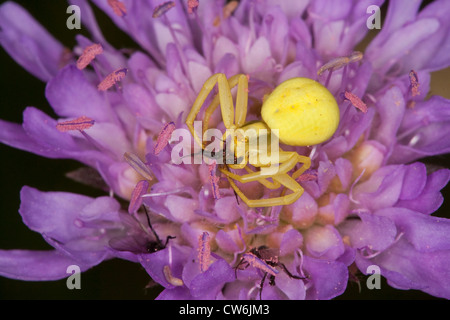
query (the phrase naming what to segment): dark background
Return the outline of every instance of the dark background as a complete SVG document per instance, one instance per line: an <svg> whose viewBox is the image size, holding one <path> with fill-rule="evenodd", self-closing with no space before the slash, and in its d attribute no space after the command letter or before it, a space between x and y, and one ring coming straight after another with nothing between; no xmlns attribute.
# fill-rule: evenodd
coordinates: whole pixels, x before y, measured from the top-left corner
<svg viewBox="0 0 450 320"><path fill-rule="evenodd" d="M19 193L23 185L31 186L43 191L65 191L95 196L105 195L97 190L77 183L65 177L66 173L80 167L79 162L68 160L54 160L41 157L0 144L0 249L25 249L42 250L51 248L40 235L30 230L24 225L18 212L20 204ZM160 289L145 289L150 278L140 265L116 259L104 262L81 275L81 290L69 290L66 286L66 280L50 282L27 282L8 279L0 277L0 299L155 299ZM22 112L26 106L34 106L56 118L44 96L45 84L28 73L20 66L1 48L0 52L1 70L0 119L22 124ZM52 34L68 48L73 48L75 44L75 35L79 33L89 36L86 30L70 30L66 28L66 20L69 16L66 12L68 4L64 1L47 0L27 1L17 1L23 6ZM436 299L420 291L403 291L390 288L383 279L381 290L367 290L364 277L361 283L361 293L355 284L349 284L345 293L337 299ZM109 42L118 48L125 47L138 47L135 43L113 25L103 13L95 9L96 16L103 31ZM432 73L432 93L450 98L450 69ZM438 156L423 161L448 167L449 156ZM449 217L450 201L446 200L435 216ZM448 185L443 191L445 199L450 196L450 188ZM376 34L376 29L368 33L368 40ZM385 13L385 5L381 10ZM365 47L363 42L359 48Z"/></svg>

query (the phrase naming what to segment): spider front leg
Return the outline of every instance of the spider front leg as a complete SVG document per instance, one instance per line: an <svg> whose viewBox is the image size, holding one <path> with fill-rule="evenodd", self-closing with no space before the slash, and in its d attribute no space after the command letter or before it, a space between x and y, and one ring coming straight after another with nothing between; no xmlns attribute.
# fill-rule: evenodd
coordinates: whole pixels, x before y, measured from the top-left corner
<svg viewBox="0 0 450 320"><path fill-rule="evenodd" d="M238 74L233 76L228 79L228 84L230 89L237 86L237 90L235 108L235 122L234 127L240 128L244 124L246 119L248 100L247 92L248 92L248 77L242 74ZM205 111L204 117L204 121L203 132L207 130L209 125L209 121L213 113L219 105L220 100L217 94ZM226 128L230 128L230 127L225 124Z"/></svg>
<svg viewBox="0 0 450 320"><path fill-rule="evenodd" d="M199 145L203 147L202 139L195 132L193 124L203 105L208 96L217 83L218 87L218 97L221 107L222 118L225 125L228 128L233 126L234 116L234 109L232 97L228 81L225 75L221 73L213 75L207 79L199 93L186 119L186 123L192 135Z"/></svg>
<svg viewBox="0 0 450 320"><path fill-rule="evenodd" d="M204 84L192 107L190 112L187 117L186 123L195 140L203 147L203 143L194 130L193 124L203 105L206 99L217 83L218 87L218 92L214 97L212 101L205 111L202 132L202 136L209 126L209 121L213 113L220 104L222 117L225 127L231 129L242 126L245 122L247 111L247 102L248 80L246 76L242 74L239 74L227 79L225 75L221 73L211 76ZM230 89L234 87L237 86L236 107L236 116L234 109L233 101Z"/></svg>

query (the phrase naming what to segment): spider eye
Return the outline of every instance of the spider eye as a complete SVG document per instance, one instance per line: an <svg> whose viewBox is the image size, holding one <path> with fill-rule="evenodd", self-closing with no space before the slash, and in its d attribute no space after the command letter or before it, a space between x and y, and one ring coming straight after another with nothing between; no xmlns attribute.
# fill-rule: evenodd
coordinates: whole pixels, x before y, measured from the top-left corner
<svg viewBox="0 0 450 320"><path fill-rule="evenodd" d="M272 130L278 130L279 138L282 143L297 146L306 146L318 144L327 140L333 135L337 128L339 123L339 109L336 100L326 87L311 79L305 78L293 78L282 83L268 96L263 105L261 113L263 119Z"/></svg>

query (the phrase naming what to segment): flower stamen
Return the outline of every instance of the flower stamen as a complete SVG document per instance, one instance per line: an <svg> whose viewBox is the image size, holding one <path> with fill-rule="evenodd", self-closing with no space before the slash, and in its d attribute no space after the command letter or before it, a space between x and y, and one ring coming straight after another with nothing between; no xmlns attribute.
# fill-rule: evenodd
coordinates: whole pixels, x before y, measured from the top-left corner
<svg viewBox="0 0 450 320"><path fill-rule="evenodd" d="M230 1L230 2L226 4L223 8L223 15L224 19L226 19L231 16L231 15L235 10L237 7L239 3L239 1Z"/></svg>
<svg viewBox="0 0 450 320"><path fill-rule="evenodd" d="M219 182L220 178L216 176L216 161L212 161L212 163L208 165L209 171L209 178L211 185L214 198L215 199L217 200L221 198L219 190L218 180Z"/></svg>
<svg viewBox="0 0 450 320"><path fill-rule="evenodd" d="M106 91L118 82L122 80L125 77L127 73L127 69L126 68L122 68L114 71L107 76L105 78L98 86L98 90L101 91Z"/></svg>
<svg viewBox="0 0 450 320"><path fill-rule="evenodd" d="M182 280L172 275L171 270L169 265L165 265L163 268L163 272L166 279L169 283L175 286L183 286L184 284Z"/></svg>
<svg viewBox="0 0 450 320"><path fill-rule="evenodd" d="M174 130L175 130L175 126L174 122L168 122L170 123L166 123L158 136L157 141L152 152L156 155L158 155L167 145L168 144Z"/></svg>
<svg viewBox="0 0 450 320"><path fill-rule="evenodd" d="M317 180L317 173L304 173L298 177L297 180L299 182L308 181L312 181Z"/></svg>
<svg viewBox="0 0 450 320"><path fill-rule="evenodd" d="M353 106L365 113L368 111L367 105L358 97L354 94L347 91L346 91L344 95L345 99L351 102Z"/></svg>
<svg viewBox="0 0 450 320"><path fill-rule="evenodd" d="M132 214L136 213L137 211L141 206L143 201L142 197L147 191L149 187L149 184L147 180L140 180L136 185L133 191L132 192L128 210L129 213Z"/></svg>
<svg viewBox="0 0 450 320"><path fill-rule="evenodd" d="M223 20L225 20L230 17L237 7L239 3L238 1L230 1L223 7L222 12ZM212 26L217 27L220 25L221 21L221 18L222 17L218 16L214 19L213 24L214 25Z"/></svg>
<svg viewBox="0 0 450 320"><path fill-rule="evenodd" d="M114 12L117 16L122 17L126 15L127 11L125 4L118 0L108 0L108 5L112 8Z"/></svg>
<svg viewBox="0 0 450 320"><path fill-rule="evenodd" d="M188 9L188 13L191 14L196 10L199 5L199 1L197 0L189 0L187 1Z"/></svg>
<svg viewBox="0 0 450 320"><path fill-rule="evenodd" d="M170 195L175 194L184 193L188 193L188 192L187 188L183 187L181 188L179 188L172 190L164 192L150 193L144 194L140 197L146 198L149 197L157 197Z"/></svg>
<svg viewBox="0 0 450 320"><path fill-rule="evenodd" d="M409 74L410 81L411 87L411 92L413 97L415 96L420 95L419 86L419 82L417 72L416 72L413 70L411 70Z"/></svg>
<svg viewBox="0 0 450 320"><path fill-rule="evenodd" d="M146 164L136 155L132 153L126 152L124 154L124 158L127 163L137 172L143 177L147 180L151 181L152 179L153 181L152 174L152 173Z"/></svg>
<svg viewBox="0 0 450 320"><path fill-rule="evenodd" d="M170 1L163 3L160 5L159 5L154 9L152 17L155 18L157 18L161 16L167 12L170 9L175 6L175 2L173 1Z"/></svg>
<svg viewBox="0 0 450 320"><path fill-rule="evenodd" d="M374 258L385 251L386 250L373 251L370 247L366 246L362 248L359 248L359 250L361 254L364 258L369 260ZM389 247L391 247L395 244L403 237L404 233L405 232L399 232Z"/></svg>
<svg viewBox="0 0 450 320"><path fill-rule="evenodd" d="M210 263L211 252L210 241L210 237L208 232L203 232L201 236L199 237L198 256L200 267L201 272L205 272L208 268Z"/></svg>
<svg viewBox="0 0 450 320"><path fill-rule="evenodd" d="M353 189L354 187L359 181L363 176L366 170L366 168L364 168L360 174L355 180L352 184L350 188L349 196L349 200L354 203L356 204L360 204L360 202L353 197Z"/></svg>
<svg viewBox="0 0 450 320"><path fill-rule="evenodd" d="M81 117L71 120L60 122L57 123L56 127L60 132L64 132L76 130L82 131L88 129L94 125L95 121L95 120L92 119L85 116L81 116Z"/></svg>
<svg viewBox="0 0 450 320"><path fill-rule="evenodd" d="M83 52L82 54L77 61L76 65L79 70L83 70L85 68L94 60L96 56L103 53L103 47L99 44L93 44L91 45L86 47Z"/></svg>
<svg viewBox="0 0 450 320"><path fill-rule="evenodd" d="M358 51L354 51L356 52L352 52L349 56L338 57L331 60L325 64L318 70L317 74L320 75L327 70L334 71L339 69L351 63L356 62L362 60L363 56L363 53Z"/></svg>

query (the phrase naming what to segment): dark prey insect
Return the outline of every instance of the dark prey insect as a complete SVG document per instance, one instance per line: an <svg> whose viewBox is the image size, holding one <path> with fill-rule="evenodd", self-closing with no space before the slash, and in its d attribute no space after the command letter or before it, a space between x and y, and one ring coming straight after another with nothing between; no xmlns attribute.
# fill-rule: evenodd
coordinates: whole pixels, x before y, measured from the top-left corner
<svg viewBox="0 0 450 320"><path fill-rule="evenodd" d="M156 252L165 248L167 245L170 239L175 239L176 237L168 235L164 244L162 242L158 235L154 229L150 221L150 219L146 208L144 204L144 210L146 215L147 221L148 224L151 230L155 237L156 241L148 241L146 245L147 252L151 253Z"/></svg>
<svg viewBox="0 0 450 320"><path fill-rule="evenodd" d="M136 253L154 253L161 250L165 249L168 243L171 239L175 239L176 237L168 235L163 243L156 231L153 227L150 221L149 215L145 206L143 205L148 225L155 239L149 239L150 234L148 230L145 230L145 234L141 232L132 234L125 237L119 237L111 239L109 243L110 243L111 247L117 250L122 251L128 251ZM135 219L128 215L127 214L126 219L128 224L135 226ZM145 227L139 222L140 228L145 229Z"/></svg>
<svg viewBox="0 0 450 320"><path fill-rule="evenodd" d="M259 297L261 301L263 287L267 276L269 275L269 285L274 286L275 284L275 278L279 272L276 268L277 267L281 268L290 278L301 280L305 279L308 277L303 277L292 274L287 268L284 263L280 262L278 258L279 254L279 250L271 249L264 245L252 249L248 252L244 253L241 259L235 268L235 275L237 279L237 269L245 269L251 266L261 270L264 272L260 285L260 290Z"/></svg>
<svg viewBox="0 0 450 320"><path fill-rule="evenodd" d="M216 166L218 163L219 167L224 167L229 170L228 164L232 163L233 164L237 164L244 159L241 157L237 159L236 155L227 149L226 141L223 141L223 148L218 151L213 150L209 151L202 149L201 152L202 155L214 161L210 165L210 180L212 187L214 197L217 201L220 197L218 182L219 179L216 176ZM233 190L238 204L239 206L239 199L238 195L234 189ZM200 154L198 153L194 153L190 156Z"/></svg>

